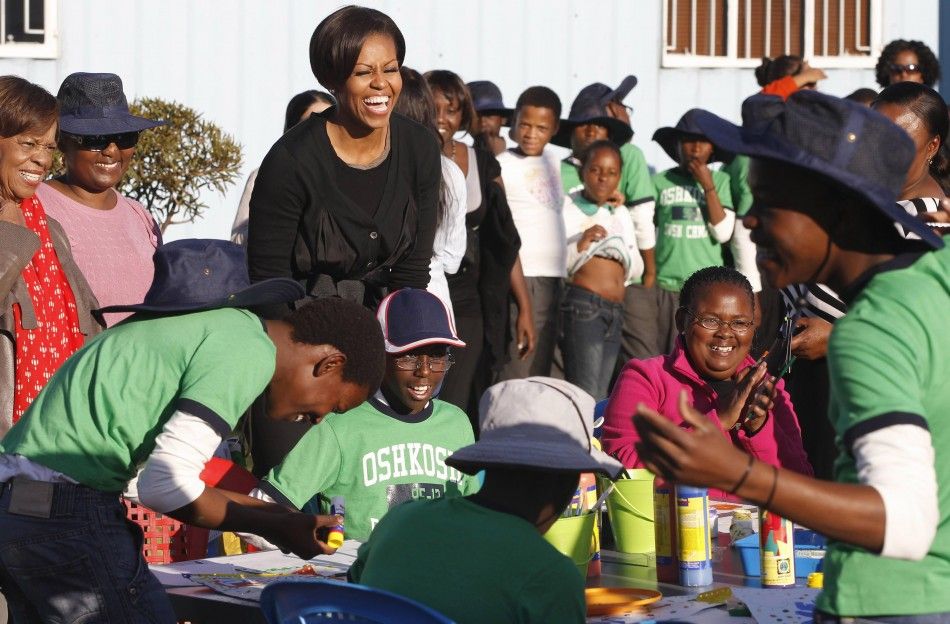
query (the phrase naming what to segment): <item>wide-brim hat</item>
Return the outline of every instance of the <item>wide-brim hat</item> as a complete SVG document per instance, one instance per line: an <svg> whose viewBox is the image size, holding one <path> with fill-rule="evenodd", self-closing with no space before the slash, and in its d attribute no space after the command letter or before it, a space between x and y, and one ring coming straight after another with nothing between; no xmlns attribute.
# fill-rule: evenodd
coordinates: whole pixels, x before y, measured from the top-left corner
<svg viewBox="0 0 950 624"><path fill-rule="evenodd" d="M470 475L486 468L521 468L538 471L561 472L597 472L616 480L624 469L620 462L595 447L592 442L595 399L581 389L565 381L546 377L531 377L502 382L489 388L480 399L480 436L478 442L457 450L446 459L446 463Z"/></svg>
<svg viewBox="0 0 950 624"><path fill-rule="evenodd" d="M682 140L696 139L709 140L713 145L713 151L708 162L731 162L735 156L710 138L696 122L697 115L706 112L701 109L695 108L686 112L680 119L675 127L663 127L655 131L652 138L661 146L668 156L676 162L680 163L679 144Z"/></svg>
<svg viewBox="0 0 950 624"><path fill-rule="evenodd" d="M109 306L99 309L97 313L127 312L179 313L231 307L242 308L291 302L304 298L305 292L300 283L288 278L273 278L251 284L248 276L246 256L243 247L229 241L213 239L186 239L168 243L157 248L153 257L154 275L152 284L141 303Z"/></svg>
<svg viewBox="0 0 950 624"><path fill-rule="evenodd" d="M606 106L612 101L622 101L637 84L637 78L631 74L623 79L618 87L613 89L602 83L594 83L586 86L578 94L572 104L568 118L562 121L558 131L552 139L552 143L562 147L571 148L571 136L575 128L581 125L592 124L604 126L608 131L608 138L618 146L623 145L630 141L634 133L632 128L626 123L609 115Z"/></svg>
<svg viewBox="0 0 950 624"><path fill-rule="evenodd" d="M61 132L77 135L107 135L141 131L165 124L165 122L148 119L131 114L120 77L110 73L73 73L66 77L61 86L57 95L60 107L59 128Z"/></svg>
<svg viewBox="0 0 950 624"><path fill-rule="evenodd" d="M916 234L934 248L943 248L944 242L924 222L907 213L896 201L904 184L907 171L914 157L915 147L906 132L878 112L859 104L811 90L800 90L784 101L777 96L755 95L745 100L742 107L743 123L740 127L707 111L701 111L695 118L696 124L713 143L733 153L783 162L820 174L868 201L889 219Z"/></svg>
<svg viewBox="0 0 950 624"><path fill-rule="evenodd" d="M468 82L467 84L475 111L480 115L498 115L506 118L510 118L514 109L504 106L502 94L498 86L494 82L483 80Z"/></svg>
<svg viewBox="0 0 950 624"><path fill-rule="evenodd" d="M466 343L459 338L452 315L443 301L437 296L425 290L410 288L404 288L388 294L380 303L377 310L377 317L383 333L386 352L394 354L401 353L427 345L440 344L457 347L465 347Z"/></svg>

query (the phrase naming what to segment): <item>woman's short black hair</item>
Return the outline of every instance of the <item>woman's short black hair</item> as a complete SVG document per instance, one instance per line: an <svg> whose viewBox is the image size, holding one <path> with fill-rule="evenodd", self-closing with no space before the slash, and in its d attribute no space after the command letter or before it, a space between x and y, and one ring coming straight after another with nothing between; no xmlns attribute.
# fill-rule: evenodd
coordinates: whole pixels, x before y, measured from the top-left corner
<svg viewBox="0 0 950 624"><path fill-rule="evenodd" d="M334 297L313 300L299 307L284 319L292 328L291 336L295 342L313 345L332 345L347 358L342 373L342 380L375 390L380 386L385 369L385 351L382 331L376 317L370 310L355 302Z"/></svg>
<svg viewBox="0 0 950 624"><path fill-rule="evenodd" d="M940 68L938 60L930 48L922 42L917 40L911 40L897 39L887 44L882 51L875 68L876 81L882 88L890 85L890 66L900 52L907 50L913 51L918 59L923 82L926 86L933 87L940 75Z"/></svg>
<svg viewBox="0 0 950 624"><path fill-rule="evenodd" d="M582 167L586 166L590 155L601 149L605 149L614 152L622 166L623 158L620 149L616 144L608 139L602 139L593 142L585 149L580 158Z"/></svg>
<svg viewBox="0 0 950 624"><path fill-rule="evenodd" d="M762 62L755 70L755 74L757 82L760 86L764 87L774 81L787 76L794 76L801 72L804 63L802 57L795 55L782 55L774 58L762 58Z"/></svg>
<svg viewBox="0 0 950 624"><path fill-rule="evenodd" d="M386 14L374 9L353 5L349 5L334 12L321 21L313 33L310 44L310 60L312 71L319 82L332 91L340 88L351 74L367 37L374 34L387 35L394 41L398 64L403 65L406 49L404 37L395 22Z"/></svg>
<svg viewBox="0 0 950 624"><path fill-rule="evenodd" d="M331 95L325 92L316 90L308 90L297 94L291 98L286 107L285 116L284 133L301 121L301 118L305 111L316 102L325 102L331 106L335 105L335 100Z"/></svg>
<svg viewBox="0 0 950 624"><path fill-rule="evenodd" d="M544 86L533 86L526 89L519 97L516 103L516 111L525 106L532 106L542 108L548 108L552 110L556 119L560 119L562 107L561 101L555 92L549 88Z"/></svg>
<svg viewBox="0 0 950 624"><path fill-rule="evenodd" d="M755 301L754 293L750 283L744 275L733 268L722 266L710 266L697 271L688 278L681 289L679 299L679 307L692 310L693 306L703 290L708 287L717 284L733 285L747 292L754 311Z"/></svg>
<svg viewBox="0 0 950 624"><path fill-rule="evenodd" d="M461 119L460 128L471 135L475 135L475 124L477 120L477 116L469 89L458 75L448 70L432 70L423 74L431 89L440 91L450 101L457 103L461 113Z"/></svg>

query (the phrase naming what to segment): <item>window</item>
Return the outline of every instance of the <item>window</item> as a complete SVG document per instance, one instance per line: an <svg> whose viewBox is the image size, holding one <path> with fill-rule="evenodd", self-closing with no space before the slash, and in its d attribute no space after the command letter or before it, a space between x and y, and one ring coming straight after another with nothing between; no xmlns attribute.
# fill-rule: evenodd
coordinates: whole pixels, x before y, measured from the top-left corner
<svg viewBox="0 0 950 624"><path fill-rule="evenodd" d="M57 0L0 0L0 58L54 58L58 57L57 14Z"/></svg>
<svg viewBox="0 0 950 624"><path fill-rule="evenodd" d="M663 67L756 67L764 56L772 57L787 54L803 56L815 66L826 68L842 67L861 68L874 67L881 47L881 0L663 0L663 22L664 32L662 60Z"/></svg>

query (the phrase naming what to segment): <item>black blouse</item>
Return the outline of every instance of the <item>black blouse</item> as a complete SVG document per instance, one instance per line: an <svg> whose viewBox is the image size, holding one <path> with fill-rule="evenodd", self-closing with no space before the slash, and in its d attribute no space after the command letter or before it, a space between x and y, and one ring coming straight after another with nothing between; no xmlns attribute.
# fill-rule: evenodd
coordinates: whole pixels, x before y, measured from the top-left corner
<svg viewBox="0 0 950 624"><path fill-rule="evenodd" d="M385 180L377 206L359 206L350 198L365 196L360 189L343 188L335 167L336 156L326 131L326 117L313 115L284 134L271 149L261 165L250 202L248 242L249 271L252 282L274 277L291 277L300 281L311 295L337 294L336 287L345 280L357 280L370 287L427 287L437 216L441 171L439 148L436 138L422 126L395 113L390 120L390 156L385 160Z"/></svg>

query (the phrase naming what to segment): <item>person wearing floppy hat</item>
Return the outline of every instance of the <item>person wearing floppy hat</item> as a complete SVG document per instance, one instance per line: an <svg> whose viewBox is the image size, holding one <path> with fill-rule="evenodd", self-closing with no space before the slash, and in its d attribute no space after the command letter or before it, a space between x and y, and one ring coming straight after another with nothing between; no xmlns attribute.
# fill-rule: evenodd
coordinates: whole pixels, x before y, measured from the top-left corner
<svg viewBox="0 0 950 624"><path fill-rule="evenodd" d="M742 128L705 112L697 119L706 137L727 150L751 156L750 183L757 202L744 220L760 250L759 268L772 286L820 282L840 293L850 310L834 325L829 342L830 413L841 452L834 469L835 482L820 481L764 465L715 439L716 435L685 402L680 409L691 430L672 427L646 409L633 418L641 438L640 454L649 469L680 482L723 488L831 537L824 565L824 589L816 603L816 621L834 621L851 616L889 621L949 621L950 594L932 588L950 575L950 499L940 494L950 487L950 430L944 417L949 405L950 337L941 324L950 303L950 253L939 236L895 202L914 156L914 145L905 132L882 115L859 104L804 90L787 99L756 95L744 102ZM894 224L917 235L919 241L902 238Z"/></svg>
<svg viewBox="0 0 950 624"><path fill-rule="evenodd" d="M319 426L308 431L278 466L271 470L250 495L303 510L312 499L326 511L333 498L344 497L346 505L346 538L366 541L377 523L394 507L408 500L441 498L469 494L478 489L478 480L444 464L446 455L475 441L468 417L456 406L433 398L453 360L450 349L464 347L455 330L451 315L436 295L420 289L400 289L383 299L376 315L383 332L386 351L386 368L380 389L365 402L348 412L329 415Z"/></svg>
<svg viewBox="0 0 950 624"><path fill-rule="evenodd" d="M353 581L404 595L432 607L460 624L471 622L584 622L585 616L584 582L571 560L557 552L542 537L561 514L577 488L580 473L596 472L615 480L622 471L621 463L592 446L594 398L566 381L543 377L531 377L499 383L487 390L480 400L481 435L479 441L452 454L445 462L469 475L485 470L485 481L481 491L468 497L411 503L391 511L361 548L349 574Z"/></svg>
<svg viewBox="0 0 950 624"><path fill-rule="evenodd" d="M245 496L205 487L199 476L202 468L257 395L265 392L271 419L317 422L327 414L356 407L381 381L383 365L383 340L373 315L356 303L324 298L298 308L283 321L263 321L245 307L295 301L305 294L295 281L283 278L249 283L243 250L232 242L212 240L182 240L160 247L155 254L155 281L142 303L105 308L136 314L91 340L59 369L25 414L0 443L0 586L14 613L36 612L44 620L128 621L128 613L146 613L152 621L173 622L175 618L162 588L142 559L140 529L127 522L120 494L137 477L137 498L143 505L179 520L209 528L252 531L305 558L330 550L316 534L337 519L301 514Z"/></svg>
<svg viewBox="0 0 950 624"><path fill-rule="evenodd" d="M507 148L507 144L504 138L500 136L500 128L509 124L514 109L509 108L504 105L501 91L496 84L490 81L480 80L467 83L476 115L474 124L476 145L496 155L504 152Z"/></svg>
<svg viewBox="0 0 950 624"><path fill-rule="evenodd" d="M675 344L676 330L675 316L680 291L687 278L698 270L710 266L722 266L723 260L721 245L731 239L735 221L728 175L708 168L709 163L732 158L707 139L694 122L701 109L691 109L685 113L674 127L662 127L652 137L678 165L653 176L657 230L656 258L657 288L655 292L656 314L654 322L642 325L637 330L642 342L650 347L651 356L669 353Z"/></svg>
<svg viewBox="0 0 950 624"><path fill-rule="evenodd" d="M120 76L108 73L74 73L65 78L57 96L60 105L58 146L63 155L65 172L39 185L37 194L49 214L59 221L68 236L75 261L87 279L100 305L107 306L122 302L141 301L152 280L152 255L161 241L161 232L146 209L138 202L119 193L116 188L129 168L140 132L166 123L136 116L130 113ZM128 314L111 313L105 316L106 325L113 325Z"/></svg>

